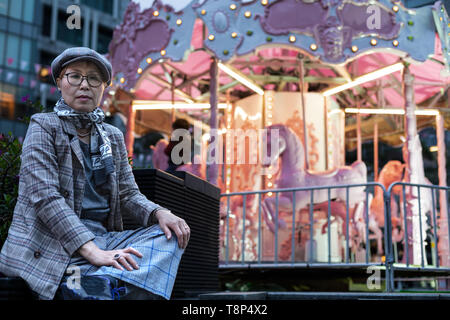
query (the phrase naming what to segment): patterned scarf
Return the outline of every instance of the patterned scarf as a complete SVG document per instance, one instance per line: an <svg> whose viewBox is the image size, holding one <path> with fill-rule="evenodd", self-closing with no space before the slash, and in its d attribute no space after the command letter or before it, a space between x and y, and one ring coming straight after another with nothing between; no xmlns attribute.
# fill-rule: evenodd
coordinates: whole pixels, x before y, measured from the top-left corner
<svg viewBox="0 0 450 320"><path fill-rule="evenodd" d="M95 186L99 186L103 184L107 181L107 176L115 170L114 165L111 148L111 144L106 132L102 126L105 116L104 112L98 107L91 112L78 112L69 107L62 97L55 105L54 110L59 117L73 123L76 129L91 129L90 150L93 172Z"/></svg>

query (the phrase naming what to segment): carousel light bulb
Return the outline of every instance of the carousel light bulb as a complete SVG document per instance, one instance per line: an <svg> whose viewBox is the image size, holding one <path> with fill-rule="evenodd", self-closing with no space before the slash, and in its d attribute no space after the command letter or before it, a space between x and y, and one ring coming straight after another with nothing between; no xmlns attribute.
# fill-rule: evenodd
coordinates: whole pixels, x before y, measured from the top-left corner
<svg viewBox="0 0 450 320"><path fill-rule="evenodd" d="M121 79L120 77L120 82L123 84L125 81L126 80L122 77Z"/></svg>
<svg viewBox="0 0 450 320"><path fill-rule="evenodd" d="M176 23L177 25L181 25L182 24L182 20L181 19L177 19Z"/></svg>
<svg viewBox="0 0 450 320"><path fill-rule="evenodd" d="M393 9L394 12L398 12L399 11L399 7L396 5L394 5L392 9Z"/></svg>
<svg viewBox="0 0 450 320"><path fill-rule="evenodd" d="M201 10L201 15L205 15L206 14L206 10L202 9L204 10Z"/></svg>
<svg viewBox="0 0 450 320"><path fill-rule="evenodd" d="M370 43L371 43L372 46L376 46L377 44L377 40L375 39L371 39Z"/></svg>
<svg viewBox="0 0 450 320"><path fill-rule="evenodd" d="M296 41L296 37L292 35L292 36L289 37L289 41L292 43Z"/></svg>
<svg viewBox="0 0 450 320"><path fill-rule="evenodd" d="M393 44L396 48L399 44L399 41L398 40L394 40L393 43Z"/></svg>
<svg viewBox="0 0 450 320"><path fill-rule="evenodd" d="M235 10L236 8L236 4L232 4L228 7L232 10Z"/></svg>
<svg viewBox="0 0 450 320"><path fill-rule="evenodd" d="M137 72L138 74L142 74L143 70L142 68L138 68Z"/></svg>
<svg viewBox="0 0 450 320"><path fill-rule="evenodd" d="M270 174L267 175L268 179L272 179L272 175Z"/></svg>
<svg viewBox="0 0 450 320"><path fill-rule="evenodd" d="M358 47L355 45L351 47L352 52L354 52L354 53L358 51Z"/></svg>
<svg viewBox="0 0 450 320"><path fill-rule="evenodd" d="M152 63L152 59L151 58L147 58L146 61L149 65L150 64Z"/></svg>
<svg viewBox="0 0 450 320"><path fill-rule="evenodd" d="M161 52L160 52L162 56L165 56L166 54L166 50L161 50Z"/></svg>
<svg viewBox="0 0 450 320"><path fill-rule="evenodd" d="M251 13L250 11L246 11L244 14L244 15L246 18L250 18L252 14Z"/></svg>
<svg viewBox="0 0 450 320"><path fill-rule="evenodd" d="M313 44L310 45L310 49L313 51L316 51L318 49L317 45L313 43Z"/></svg>
<svg viewBox="0 0 450 320"><path fill-rule="evenodd" d="M153 14L155 17L159 16L159 11L155 10L153 13Z"/></svg>
<svg viewBox="0 0 450 320"><path fill-rule="evenodd" d="M213 35L209 35L208 38L211 42L212 41L215 39L215 36Z"/></svg>
<svg viewBox="0 0 450 320"><path fill-rule="evenodd" d="M261 4L264 6L266 6L268 4L268 0L261 0Z"/></svg>
<svg viewBox="0 0 450 320"><path fill-rule="evenodd" d="M267 186L268 184L268 187L272 187L273 186L272 182L268 182Z"/></svg>
<svg viewBox="0 0 450 320"><path fill-rule="evenodd" d="M270 197L274 194L272 192L268 192L268 196Z"/></svg>
<svg viewBox="0 0 450 320"><path fill-rule="evenodd" d="M232 38L236 38L237 37L237 33L235 32L234 31L231 35Z"/></svg>

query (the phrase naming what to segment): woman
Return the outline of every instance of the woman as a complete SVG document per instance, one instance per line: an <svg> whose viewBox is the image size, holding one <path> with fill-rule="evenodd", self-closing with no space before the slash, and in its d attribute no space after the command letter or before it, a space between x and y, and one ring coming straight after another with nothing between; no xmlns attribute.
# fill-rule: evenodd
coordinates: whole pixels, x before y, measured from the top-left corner
<svg viewBox="0 0 450 320"><path fill-rule="evenodd" d="M129 163L122 133L116 128L103 122L104 114L99 106L105 87L111 83L111 65L105 58L93 50L83 47L67 49L52 62L52 74L62 96L51 113L40 113L32 116L22 150L19 195L8 237L0 254L0 271L8 276L17 276L23 278L40 299L62 298L67 299L113 299L118 297L132 299L170 298L180 258L189 240L190 230L185 221L164 208L150 201L139 192ZM123 231L122 219L124 215L139 222L143 228Z"/></svg>

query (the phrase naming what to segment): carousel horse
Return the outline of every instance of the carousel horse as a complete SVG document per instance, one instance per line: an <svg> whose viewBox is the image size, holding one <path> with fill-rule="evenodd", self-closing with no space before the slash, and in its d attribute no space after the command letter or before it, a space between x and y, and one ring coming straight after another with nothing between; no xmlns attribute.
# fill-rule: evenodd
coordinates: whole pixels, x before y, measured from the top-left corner
<svg viewBox="0 0 450 320"><path fill-rule="evenodd" d="M424 237L422 243L416 247L422 246L424 252L426 252L426 237L427 231L430 226L430 222L427 217L428 214L432 215L433 209L433 205L436 209L436 203L433 203L432 188L420 187L420 198L419 195L419 188L406 186L405 189L405 195L406 199L403 199L403 188L399 187L400 191L400 207L402 211L404 207L403 202L406 201L405 207L407 212L403 212L411 226L408 226L408 245L413 247L409 252L412 258L413 263L418 264L420 263L421 250L415 250L413 244L420 244L420 229L422 229L422 233ZM410 143L411 148L409 151L406 142L402 148L403 160L409 159L410 166L415 169L407 176L405 176L403 182L410 182L415 184L428 185L433 185L425 176L422 152L422 148L419 135L416 134L411 137L407 137ZM420 227L419 212L422 216ZM423 261L427 264L426 255ZM406 260L406 255L404 255L402 260ZM405 172L409 171L406 168Z"/></svg>
<svg viewBox="0 0 450 320"><path fill-rule="evenodd" d="M303 145L293 131L284 125L278 124L267 127L267 136L263 138L263 143L266 143L267 150L271 150L271 154L270 158L263 159L263 166L268 167L276 164L276 161L280 160L281 171L276 184L278 188L287 188L327 186L335 186L353 184L365 184L367 181L367 170L364 162L356 162L349 166L342 167L330 172L316 173L312 173L305 170L304 151ZM327 203L333 199L345 203L347 195L346 188L330 188L330 198L328 195L328 189L317 189L313 191L313 205L323 203ZM275 231L275 223L276 201L275 197L267 197L262 203L265 220L270 230ZM365 186L349 188L349 197L348 202L351 209L357 204L365 201ZM279 210L288 211L292 212L293 202L293 192L281 192L278 198ZM295 207L299 210L307 207L311 202L310 191L295 191ZM271 148L271 133L274 129L278 131L278 141L273 151ZM277 224L283 228L285 225L284 219L279 219Z"/></svg>
<svg viewBox="0 0 450 320"><path fill-rule="evenodd" d="M384 228L385 222L384 193L382 189L378 187L379 188L375 188L374 197L370 205L369 212L369 226L376 226L376 228L370 228L375 233L377 240L378 255L383 253L381 243L382 233L380 228ZM387 162L380 172L377 182L383 185L387 191L391 184L402 181L405 167L405 164L397 160L392 160ZM400 194L401 187L397 186L393 188L391 195L390 208L393 233L392 232L394 242L400 242L403 236L403 231L401 217L398 217L398 206L394 196Z"/></svg>

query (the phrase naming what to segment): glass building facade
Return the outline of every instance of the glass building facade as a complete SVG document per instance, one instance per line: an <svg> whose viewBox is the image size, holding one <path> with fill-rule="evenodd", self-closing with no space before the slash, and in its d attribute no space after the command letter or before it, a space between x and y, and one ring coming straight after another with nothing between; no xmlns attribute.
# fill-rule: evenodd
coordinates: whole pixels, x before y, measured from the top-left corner
<svg viewBox="0 0 450 320"><path fill-rule="evenodd" d="M50 65L53 59L66 48L76 46L87 46L103 54L107 53L109 44L112 38L115 26L121 23L123 15L130 0L0 0L0 133L6 133L10 131L17 136L24 136L26 132L26 127L19 119L35 112L27 101L40 101L45 108L52 108L59 96L50 74ZM79 10L79 26L75 28L69 28L68 21L76 12L67 9L74 4Z"/></svg>

